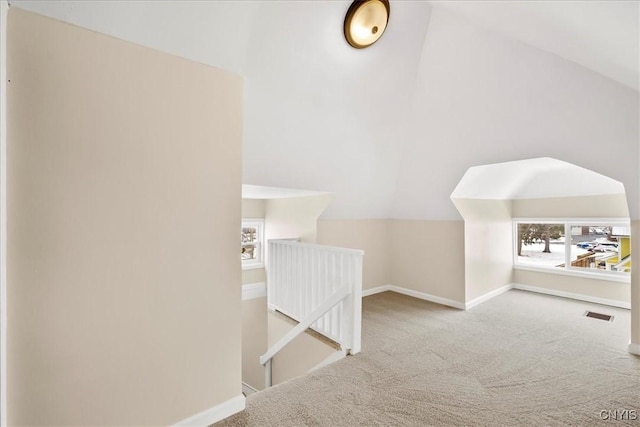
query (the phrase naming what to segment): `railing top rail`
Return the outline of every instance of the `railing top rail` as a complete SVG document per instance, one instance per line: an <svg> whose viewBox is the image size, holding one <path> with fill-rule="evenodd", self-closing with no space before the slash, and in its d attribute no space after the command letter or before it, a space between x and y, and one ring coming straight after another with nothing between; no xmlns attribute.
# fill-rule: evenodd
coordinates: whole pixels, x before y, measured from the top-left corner
<svg viewBox="0 0 640 427"><path fill-rule="evenodd" d="M299 242L294 240L288 239L271 239L267 242L286 246L301 247L312 248L310 249L326 250L334 252L338 252L348 254L359 255L363 255L365 254L364 250L331 246L317 244L311 243Z"/></svg>

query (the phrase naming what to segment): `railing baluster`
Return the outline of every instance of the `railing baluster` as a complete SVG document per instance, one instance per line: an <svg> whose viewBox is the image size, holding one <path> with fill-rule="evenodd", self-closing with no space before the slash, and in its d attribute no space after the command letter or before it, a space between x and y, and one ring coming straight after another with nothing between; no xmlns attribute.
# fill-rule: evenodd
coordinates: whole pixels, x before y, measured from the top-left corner
<svg viewBox="0 0 640 427"><path fill-rule="evenodd" d="M305 283L305 292L303 302L305 317L311 312L310 306L309 302L311 298L311 290L314 286L313 279L313 261L314 251L308 248L306 249L305 266Z"/></svg>
<svg viewBox="0 0 640 427"><path fill-rule="evenodd" d="M334 267L335 269L335 278L331 284L332 292L339 286L343 286L342 279L342 254L337 254L333 256ZM333 333L333 326L337 326L339 319L337 307L336 309L332 310L330 314L331 321L330 326L332 326L329 330Z"/></svg>
<svg viewBox="0 0 640 427"><path fill-rule="evenodd" d="M304 257L303 258L303 272L302 270L303 284L304 284L302 289L300 305L304 318L310 313L307 309L308 291L311 285L309 273L309 258L312 251L308 248L304 247L303 250Z"/></svg>
<svg viewBox="0 0 640 427"><path fill-rule="evenodd" d="M293 277L293 268L295 267L293 263L293 248L289 246L286 246L287 257L286 258L286 265L292 266L289 268L284 268L287 275L287 279L284 283L286 284L286 288L283 292L282 298L284 304L282 308L286 309L291 310L291 301L294 290L291 285Z"/></svg>
<svg viewBox="0 0 640 427"><path fill-rule="evenodd" d="M268 244L269 249L268 266L268 283L267 300L269 305L294 318L302 324L308 323L314 329L339 343L353 354L360 351L362 261L363 252L359 250L336 248L287 240L271 240ZM339 302L319 313L319 307L325 307L328 300L341 293L345 295ZM316 317L311 322L309 317L312 312ZM270 365L271 355L265 362L266 366ZM279 343L280 348L286 344ZM270 350L265 356L274 352Z"/></svg>

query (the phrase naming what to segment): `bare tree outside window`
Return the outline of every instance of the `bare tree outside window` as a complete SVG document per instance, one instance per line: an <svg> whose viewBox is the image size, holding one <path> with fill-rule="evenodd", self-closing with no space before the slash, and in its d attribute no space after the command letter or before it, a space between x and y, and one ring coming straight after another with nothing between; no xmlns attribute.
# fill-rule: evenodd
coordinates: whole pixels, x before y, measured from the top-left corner
<svg viewBox="0 0 640 427"><path fill-rule="evenodd" d="M522 245L531 245L537 243L544 242L543 253L551 253L550 243L552 238L556 240L564 236L564 224L522 224L518 224L518 256L522 256Z"/></svg>

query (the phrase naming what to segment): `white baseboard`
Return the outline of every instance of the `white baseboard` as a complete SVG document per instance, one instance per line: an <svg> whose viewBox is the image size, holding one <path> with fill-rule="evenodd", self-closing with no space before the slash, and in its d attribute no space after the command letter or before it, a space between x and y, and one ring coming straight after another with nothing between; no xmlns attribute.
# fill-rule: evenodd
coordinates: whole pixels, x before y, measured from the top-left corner
<svg viewBox="0 0 640 427"><path fill-rule="evenodd" d="M631 353L640 356L640 344L635 344L630 342L628 346L628 350L630 354Z"/></svg>
<svg viewBox="0 0 640 427"><path fill-rule="evenodd" d="M417 291L393 285L389 284L370 289L364 290L362 293L363 297L387 291L392 291L424 300L452 307L464 310L471 308L511 289L513 285L509 284L490 292L467 303L464 303Z"/></svg>
<svg viewBox="0 0 640 427"><path fill-rule="evenodd" d="M363 297L368 296L387 291L392 291L424 300L464 310L474 307L511 289L515 289L550 295L621 308L626 309L630 309L630 303L622 301L608 299L581 294L515 283L511 283L472 300L471 302L464 303L409 289L396 286L389 284L370 289L362 290Z"/></svg>
<svg viewBox="0 0 640 427"><path fill-rule="evenodd" d="M250 395L258 392L259 390L244 382L242 382L242 391L245 396L249 396Z"/></svg>
<svg viewBox="0 0 640 427"><path fill-rule="evenodd" d="M242 301L249 300L264 297L267 295L266 288L266 284L263 282L256 283L248 284L242 286Z"/></svg>
<svg viewBox="0 0 640 427"><path fill-rule="evenodd" d="M362 290L362 296L364 297L368 296L387 291L391 290L392 285L385 285L374 288Z"/></svg>
<svg viewBox="0 0 640 427"><path fill-rule="evenodd" d="M631 308L630 302L626 302L608 299L581 294L533 286L514 283L513 286L514 289L522 290L539 293L573 299L587 302L627 309Z"/></svg>
<svg viewBox="0 0 640 427"><path fill-rule="evenodd" d="M504 286L490 292L474 299L469 302L465 303L465 311L495 297L499 295L512 289L514 284L509 284Z"/></svg>
<svg viewBox="0 0 640 427"><path fill-rule="evenodd" d="M178 422L173 426L200 426L205 427L219 421L245 409L245 399L244 395L239 395L221 404L211 408Z"/></svg>
<svg viewBox="0 0 640 427"><path fill-rule="evenodd" d="M464 310L465 307L463 303L433 295L389 284L370 289L364 290L362 291L363 297L387 291L391 291L416 298L436 303L447 306Z"/></svg>

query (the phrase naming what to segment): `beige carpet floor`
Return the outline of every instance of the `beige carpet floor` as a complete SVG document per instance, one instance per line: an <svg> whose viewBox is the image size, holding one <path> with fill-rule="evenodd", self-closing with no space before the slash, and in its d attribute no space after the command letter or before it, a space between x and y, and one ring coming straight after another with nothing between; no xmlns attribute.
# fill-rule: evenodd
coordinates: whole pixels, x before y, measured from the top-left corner
<svg viewBox="0 0 640 427"><path fill-rule="evenodd" d="M246 410L221 422L215 426L381 426L465 425L469 426L520 425L631 425L640 427L640 358L627 353L629 334L629 311L521 291L512 290L465 312L390 292L367 297L363 301L363 349L361 354L348 357L332 365L248 397ZM613 322L587 318L582 315L587 309L616 316Z"/></svg>

